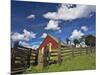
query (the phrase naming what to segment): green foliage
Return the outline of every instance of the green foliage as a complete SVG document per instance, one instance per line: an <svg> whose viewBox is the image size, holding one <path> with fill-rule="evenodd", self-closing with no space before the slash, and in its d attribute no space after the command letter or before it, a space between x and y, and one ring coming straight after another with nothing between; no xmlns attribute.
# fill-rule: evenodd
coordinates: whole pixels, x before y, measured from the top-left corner
<svg viewBox="0 0 100 75"><path fill-rule="evenodd" d="M74 39L74 43L75 45L80 43L78 39Z"/></svg>
<svg viewBox="0 0 100 75"><path fill-rule="evenodd" d="M95 46L96 39L95 36L91 35L88 35L85 39L85 41L86 45L91 46Z"/></svg>

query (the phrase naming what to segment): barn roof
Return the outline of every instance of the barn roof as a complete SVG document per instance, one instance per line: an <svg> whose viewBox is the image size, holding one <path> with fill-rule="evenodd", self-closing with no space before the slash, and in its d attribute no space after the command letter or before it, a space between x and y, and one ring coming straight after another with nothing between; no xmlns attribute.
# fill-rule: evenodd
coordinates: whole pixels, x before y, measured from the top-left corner
<svg viewBox="0 0 100 75"><path fill-rule="evenodd" d="M46 35L49 36L54 39L58 44L59 40L59 39L55 37L50 34Z"/></svg>
<svg viewBox="0 0 100 75"><path fill-rule="evenodd" d="M49 36L54 39L58 44L59 42L60 38L59 40L58 38L53 36L50 34L46 35ZM65 43L61 41L61 45L65 45Z"/></svg>

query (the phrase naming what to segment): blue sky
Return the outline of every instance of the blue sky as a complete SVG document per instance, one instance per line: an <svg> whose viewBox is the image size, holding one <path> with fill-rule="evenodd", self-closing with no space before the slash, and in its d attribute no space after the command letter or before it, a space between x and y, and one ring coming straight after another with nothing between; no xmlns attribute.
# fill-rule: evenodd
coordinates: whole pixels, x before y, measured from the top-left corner
<svg viewBox="0 0 100 75"><path fill-rule="evenodd" d="M56 37L58 37L63 41L65 41L67 37L68 38L72 40L76 38L78 39L82 37L80 36L91 34L95 36L96 36L96 6L90 5L85 5L67 4L49 3L30 2L19 1L12 1L11 4L11 40L12 44L17 41L19 41L19 45L20 44L27 47L32 47L34 48L38 46L43 40L46 37L47 33L51 34Z"/></svg>

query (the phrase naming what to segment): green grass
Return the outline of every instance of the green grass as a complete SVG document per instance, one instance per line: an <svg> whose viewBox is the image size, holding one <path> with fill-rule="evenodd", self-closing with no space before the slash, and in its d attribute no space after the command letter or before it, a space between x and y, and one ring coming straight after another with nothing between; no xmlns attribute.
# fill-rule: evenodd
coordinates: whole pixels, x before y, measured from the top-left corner
<svg viewBox="0 0 100 75"><path fill-rule="evenodd" d="M68 71L84 70L92 70L96 69L96 55L94 54L89 54L85 55L86 54L74 57L64 58L64 59L61 64L62 65L56 64L49 65L48 67L47 67L43 69L38 68L40 67L34 66L29 66L31 67L27 69L24 73L37 73L50 72L55 72Z"/></svg>

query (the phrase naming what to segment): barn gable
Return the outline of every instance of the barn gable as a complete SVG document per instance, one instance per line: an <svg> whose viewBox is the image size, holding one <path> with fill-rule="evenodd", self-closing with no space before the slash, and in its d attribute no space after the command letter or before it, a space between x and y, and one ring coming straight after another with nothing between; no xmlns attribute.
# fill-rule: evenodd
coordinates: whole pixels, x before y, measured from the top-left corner
<svg viewBox="0 0 100 75"><path fill-rule="evenodd" d="M40 49L41 49L47 45L49 45L47 44L51 45L51 48L54 49L58 48L58 45L60 40L57 38L49 34L48 34L46 38L44 39L39 48ZM61 46L66 46L65 43L61 42Z"/></svg>
<svg viewBox="0 0 100 75"><path fill-rule="evenodd" d="M49 34L48 34L46 38L44 39L39 48L40 49L41 49L47 45L50 44L52 45L52 48L57 48L58 46L58 42L59 42L58 38L55 37Z"/></svg>

